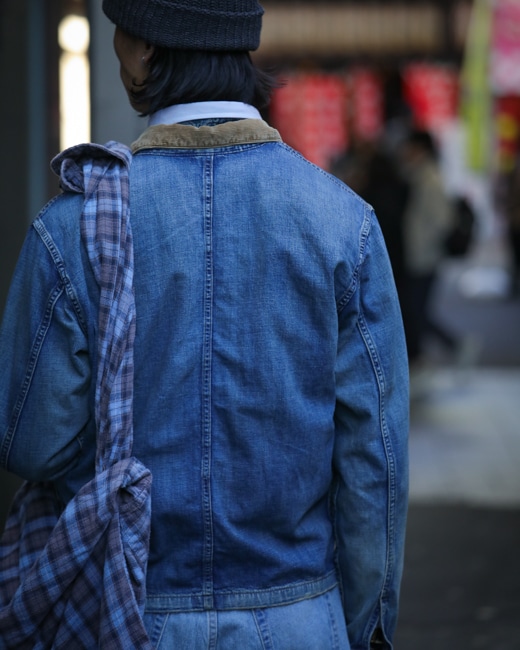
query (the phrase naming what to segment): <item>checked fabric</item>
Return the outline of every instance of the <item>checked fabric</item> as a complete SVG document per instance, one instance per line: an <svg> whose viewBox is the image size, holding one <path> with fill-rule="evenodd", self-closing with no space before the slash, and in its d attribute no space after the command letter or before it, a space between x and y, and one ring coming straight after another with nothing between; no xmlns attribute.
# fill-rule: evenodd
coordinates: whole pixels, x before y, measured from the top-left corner
<svg viewBox="0 0 520 650"><path fill-rule="evenodd" d="M96 473L93 480L86 484L60 513L52 493L52 485L44 483L24 483L16 495L0 546L0 649L105 650L152 650L142 620L149 538L151 501L151 473L132 455L133 345L135 333L135 306L133 292L133 251L129 212L129 169L132 153L120 143L111 142L106 145L80 145L67 150L52 161L52 168L59 174L62 190L85 194L81 221L82 236L96 280L100 287L98 354L95 415L97 431Z"/></svg>

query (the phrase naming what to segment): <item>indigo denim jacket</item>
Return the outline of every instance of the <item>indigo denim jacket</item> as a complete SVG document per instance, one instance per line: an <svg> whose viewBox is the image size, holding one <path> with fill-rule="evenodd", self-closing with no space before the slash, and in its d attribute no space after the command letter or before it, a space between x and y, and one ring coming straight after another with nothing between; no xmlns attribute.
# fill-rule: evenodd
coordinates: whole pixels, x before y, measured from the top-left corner
<svg viewBox="0 0 520 650"><path fill-rule="evenodd" d="M160 612L260 608L290 603L326 592L339 582L352 649L367 649L375 629L390 649L396 622L403 557L407 496L408 372L401 318L391 270L381 233L371 207L338 180L319 169L282 142L277 132L260 120L241 120L213 126L152 125L134 145L130 177L130 215L134 241L136 315L133 454L152 471L152 533L147 582L147 610ZM99 293L80 235L81 196L61 195L44 207L29 230L12 282L0 336L0 465L29 480L53 479L59 497L66 502L92 474L95 442L93 380L96 370L96 330Z"/></svg>

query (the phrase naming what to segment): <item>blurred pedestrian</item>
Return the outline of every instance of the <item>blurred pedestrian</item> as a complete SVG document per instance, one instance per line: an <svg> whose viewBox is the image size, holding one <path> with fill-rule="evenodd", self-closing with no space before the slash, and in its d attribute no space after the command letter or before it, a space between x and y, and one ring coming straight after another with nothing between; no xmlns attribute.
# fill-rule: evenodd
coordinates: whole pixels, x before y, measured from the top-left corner
<svg viewBox="0 0 520 650"><path fill-rule="evenodd" d="M432 333L449 352L456 352L458 339L433 317L431 301L440 265L446 256L446 239L454 221L454 205L446 193L439 168L437 147L431 132L418 129L411 132L402 145L401 158L403 172L410 185L410 192L403 218L404 265L404 286L402 296L402 305L409 361L413 367L424 360L426 338Z"/></svg>
<svg viewBox="0 0 520 650"><path fill-rule="evenodd" d="M512 297L520 295L520 158L519 158L507 181L507 186L505 200L505 212L507 221L506 226L506 237L511 255L511 278L510 289Z"/></svg>
<svg viewBox="0 0 520 650"><path fill-rule="evenodd" d="M151 529L144 622L152 643L159 648L241 648L308 649L391 648L397 617L407 503L408 372L398 301L383 238L372 210L351 190L282 143L279 134L260 118L274 82L255 68L248 53L259 46L262 10L256 0L104 0L103 9L115 26L114 45L131 105L149 120L149 126L132 146L129 205L133 237L136 322L132 452L153 474ZM80 236L81 202L66 194L57 198L39 215L29 233L16 270L0 338L0 460L5 467L27 479L52 481L60 503L66 504L93 473L95 441L93 378L99 354L96 336L99 291Z"/></svg>
<svg viewBox="0 0 520 650"><path fill-rule="evenodd" d="M400 172L398 162L395 156L381 146L374 146L373 153L366 165L365 180L364 184L360 191L360 195L373 207L382 230L389 255L396 284L400 297L403 289L405 267L403 234L403 220L406 207L409 199L410 189L409 184Z"/></svg>

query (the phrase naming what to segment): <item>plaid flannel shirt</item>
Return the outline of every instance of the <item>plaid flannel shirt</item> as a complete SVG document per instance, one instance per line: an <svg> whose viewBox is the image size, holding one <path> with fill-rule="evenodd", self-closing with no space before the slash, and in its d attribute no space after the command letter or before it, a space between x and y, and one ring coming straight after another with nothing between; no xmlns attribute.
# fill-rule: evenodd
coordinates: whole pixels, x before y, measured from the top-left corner
<svg viewBox="0 0 520 650"><path fill-rule="evenodd" d="M135 333L135 308L133 292L133 251L129 212L129 186L128 171L132 153L122 145L112 142L105 145L79 145L64 152L52 162L53 170L60 175L62 190L85 194L81 223L82 235L100 291L98 357L95 416L98 434L95 478L83 487L60 515L52 495L52 485L25 483L16 496L0 546L0 648L26 648L144 650L152 648L142 623L149 539L151 474L139 461L132 457L133 345Z"/></svg>

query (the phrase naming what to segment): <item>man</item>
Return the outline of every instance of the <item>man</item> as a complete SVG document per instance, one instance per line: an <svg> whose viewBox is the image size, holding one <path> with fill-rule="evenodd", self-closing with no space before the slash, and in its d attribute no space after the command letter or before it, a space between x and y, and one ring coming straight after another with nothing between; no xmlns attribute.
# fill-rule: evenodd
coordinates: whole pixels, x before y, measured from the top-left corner
<svg viewBox="0 0 520 650"><path fill-rule="evenodd" d="M145 623L151 641L157 648L208 648L345 649L391 648L397 614L407 500L408 374L400 313L387 255L373 211L342 183L317 168L283 143L278 133L259 118L274 82L255 68L248 53L258 48L263 10L256 1L104 0L102 8L116 26L114 45L131 105L149 119L149 127L132 146L130 208L135 260L134 285L136 312L133 454L153 473L152 514ZM0 341L3 388L10 386L0 405L2 463L20 476L52 480L64 502L92 475L94 446L92 369L96 364L97 289L79 237L79 203L61 196L39 216L22 252ZM52 291L58 262L71 283L58 297ZM35 354L30 342L37 339L42 352L29 377L23 360ZM13 424L13 405L23 392L22 414ZM48 256L50 243L60 256ZM43 329L42 313L51 314ZM28 327L27 337L15 334Z"/></svg>

